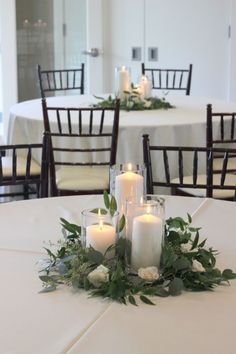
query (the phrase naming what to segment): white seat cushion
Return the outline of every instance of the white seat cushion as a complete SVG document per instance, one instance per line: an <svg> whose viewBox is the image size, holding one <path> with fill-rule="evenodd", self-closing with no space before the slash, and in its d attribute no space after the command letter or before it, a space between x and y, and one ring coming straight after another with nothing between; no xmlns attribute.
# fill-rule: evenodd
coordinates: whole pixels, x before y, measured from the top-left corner
<svg viewBox="0 0 236 354"><path fill-rule="evenodd" d="M4 177L8 177L12 176L12 157L8 156L2 158L2 163L3 175ZM17 156L17 168L16 170L17 176L24 176L26 173L26 158ZM32 158L31 162L30 173L32 175L39 175L41 172L41 168L39 164L35 161Z"/></svg>
<svg viewBox="0 0 236 354"><path fill-rule="evenodd" d="M63 190L93 190L102 189L100 190L108 189L109 185L109 166L68 166L58 169L56 172L56 180L57 188Z"/></svg>
<svg viewBox="0 0 236 354"><path fill-rule="evenodd" d="M215 158L213 161L213 169L219 171L221 171L223 166L223 158ZM228 161L227 165L227 169L232 170L234 169L236 172L236 157L231 157L233 158L229 158Z"/></svg>
<svg viewBox="0 0 236 354"><path fill-rule="evenodd" d="M213 197L218 199L222 199L233 198L235 193L234 190L224 190L216 189L214 190L213 191ZM206 195L206 191L205 189L191 188L179 188L178 186L178 189L186 193L190 194L194 196L205 197ZM236 185L236 175L231 174L233 175L228 174L226 177L225 181L225 185ZM206 175L199 175L197 181L198 184L206 184ZM215 174L213 177L213 183L216 185L220 184L220 180L221 176L220 174ZM192 176L185 176L183 180L183 183L190 184L192 184L193 180ZM179 178L174 178L176 179L171 180L171 183L179 183Z"/></svg>

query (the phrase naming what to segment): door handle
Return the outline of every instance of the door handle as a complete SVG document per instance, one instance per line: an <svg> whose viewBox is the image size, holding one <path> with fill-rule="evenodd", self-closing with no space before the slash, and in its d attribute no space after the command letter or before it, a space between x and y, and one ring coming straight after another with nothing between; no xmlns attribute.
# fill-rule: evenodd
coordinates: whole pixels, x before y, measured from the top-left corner
<svg viewBox="0 0 236 354"><path fill-rule="evenodd" d="M83 49L82 54L86 55L90 55L92 57L98 57L100 53L99 49L97 48L92 48L89 50L84 50Z"/></svg>

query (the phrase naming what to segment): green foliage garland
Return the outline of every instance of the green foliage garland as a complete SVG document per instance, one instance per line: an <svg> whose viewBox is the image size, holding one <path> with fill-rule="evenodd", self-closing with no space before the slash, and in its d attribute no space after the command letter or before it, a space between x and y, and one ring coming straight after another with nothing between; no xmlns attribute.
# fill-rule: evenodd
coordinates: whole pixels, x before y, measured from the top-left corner
<svg viewBox="0 0 236 354"><path fill-rule="evenodd" d="M169 103L163 96L162 98L154 97L147 98L145 99L141 98L140 94L133 88L131 92L125 91L123 96L120 101L120 109L122 110L131 111L146 110L163 109L167 109L174 108L174 106ZM101 101L93 105L93 107L108 108L113 108L115 104L116 98L113 98L110 94L107 99L97 96L94 97Z"/></svg>
<svg viewBox="0 0 236 354"><path fill-rule="evenodd" d="M91 296L98 296L111 299L126 304L137 305L137 298L147 304L153 305L153 296L165 297L179 295L184 291L196 291L213 290L218 284L229 283L230 279L236 278L236 274L231 269L219 270L216 266L216 257L217 251L211 248L206 248L206 239L202 241L199 236L199 228L191 227L191 218L189 214L187 220L178 217L174 218L169 218L166 222L165 238L163 247L161 264L158 275L151 268L141 269L143 272L133 270L127 260L127 250L129 245L125 238L120 237L115 246L109 247L104 255L92 248L83 248L81 241L81 227L71 223L61 218L61 222L64 239L59 240L55 251L45 248L49 257L44 261L39 276L43 284L42 292L47 292L55 290L57 286L63 284L88 291ZM105 191L104 196L105 207L101 212L114 214L116 203L114 198L110 198ZM123 229L125 222L123 215L119 225L119 230ZM115 248L115 256L107 257L111 248Z"/></svg>

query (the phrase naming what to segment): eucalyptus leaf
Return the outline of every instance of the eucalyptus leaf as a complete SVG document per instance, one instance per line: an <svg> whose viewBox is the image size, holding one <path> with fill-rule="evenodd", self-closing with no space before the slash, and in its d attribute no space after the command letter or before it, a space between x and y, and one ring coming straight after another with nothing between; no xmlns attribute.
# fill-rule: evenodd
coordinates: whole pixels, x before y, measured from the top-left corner
<svg viewBox="0 0 236 354"><path fill-rule="evenodd" d="M227 279L228 280L235 279L236 277L236 273L235 273L230 269L225 269L222 273L223 278Z"/></svg>
<svg viewBox="0 0 236 354"><path fill-rule="evenodd" d="M194 241L193 241L191 250L195 249L197 247L199 239L199 233L197 230L196 235Z"/></svg>
<svg viewBox="0 0 236 354"><path fill-rule="evenodd" d="M119 227L118 228L120 233L123 229L124 229L126 221L125 222L125 217L123 214L119 221Z"/></svg>
<svg viewBox="0 0 236 354"><path fill-rule="evenodd" d="M129 294L128 299L129 301L132 305L137 306L136 300L135 300L134 296L130 295Z"/></svg>
<svg viewBox="0 0 236 354"><path fill-rule="evenodd" d="M98 264L98 265L102 263L104 258L103 254L97 251L91 247L90 247L88 252L87 255L88 260L93 263Z"/></svg>
<svg viewBox="0 0 236 354"><path fill-rule="evenodd" d="M97 214L106 215L107 214L107 210L102 208L95 208L91 210L91 212Z"/></svg>
<svg viewBox="0 0 236 354"><path fill-rule="evenodd" d="M181 294L183 289L184 289L184 285L182 279L176 277L170 282L169 287L169 291L170 295L175 296L179 295Z"/></svg>
<svg viewBox="0 0 236 354"><path fill-rule="evenodd" d="M168 297L170 294L169 293L165 288L161 287L156 287L155 291L155 295L162 297Z"/></svg>
<svg viewBox="0 0 236 354"><path fill-rule="evenodd" d="M116 200L114 196L111 197L110 206L110 212L111 216L113 216L117 210L117 205Z"/></svg>
<svg viewBox="0 0 236 354"><path fill-rule="evenodd" d="M110 207L110 204L109 195L107 191L105 190L103 193L104 204L107 209L111 208Z"/></svg>
<svg viewBox="0 0 236 354"><path fill-rule="evenodd" d="M147 297L143 295L140 295L140 300L146 304L151 305L155 305L155 303L154 303Z"/></svg>
<svg viewBox="0 0 236 354"><path fill-rule="evenodd" d="M47 293L52 292L56 290L56 287L54 286L47 286L45 287L38 292L41 293Z"/></svg>

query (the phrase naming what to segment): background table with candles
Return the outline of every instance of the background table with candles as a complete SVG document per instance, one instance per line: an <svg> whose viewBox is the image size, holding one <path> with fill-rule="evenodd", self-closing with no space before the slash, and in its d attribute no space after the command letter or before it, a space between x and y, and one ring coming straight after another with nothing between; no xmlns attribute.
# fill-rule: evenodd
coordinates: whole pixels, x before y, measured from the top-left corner
<svg viewBox="0 0 236 354"><path fill-rule="evenodd" d="M54 243L61 235L60 216L71 222L81 223L81 210L103 206L102 196L73 196L6 203L0 205L0 221L1 225L0 242L0 264L1 294L0 310L1 314L0 333L1 353L48 354L68 353L93 354L101 353L128 354L132 353L141 354L171 353L192 354L235 354L236 302L236 281L232 281L230 286L218 286L214 292L186 292L182 296L163 298L156 298L156 306L150 306L140 303L138 307L130 305L127 306L98 298L89 298L87 293L63 287L52 293L39 294L41 283L37 275L37 261L45 255L44 247L50 239ZM166 216L177 216L185 217L187 212L193 216L193 225L201 227L200 236L208 239L207 244L220 251L217 261L220 269L228 267L236 270L236 240L235 236L236 222L235 218L236 203L207 199L166 196Z"/></svg>
<svg viewBox="0 0 236 354"><path fill-rule="evenodd" d="M212 103L214 111L228 112L236 111L236 102L230 102L222 101L211 98L205 98L186 96L174 96L170 94L165 97L175 108L166 110L124 111L120 111L120 123L117 156L117 163L123 163L128 162L139 163L143 161L142 150L142 134L150 134L150 141L157 145L206 146L206 104ZM10 143L21 143L40 142L42 138L43 129L43 118L40 98L39 99L19 103L11 108L10 115L8 141ZM81 95L79 96L61 96L48 98L48 106L80 107L87 106L98 101L93 95ZM176 161L172 161L173 167L177 172L177 165ZM192 167L189 160L189 168ZM219 126L218 120L215 124Z"/></svg>

